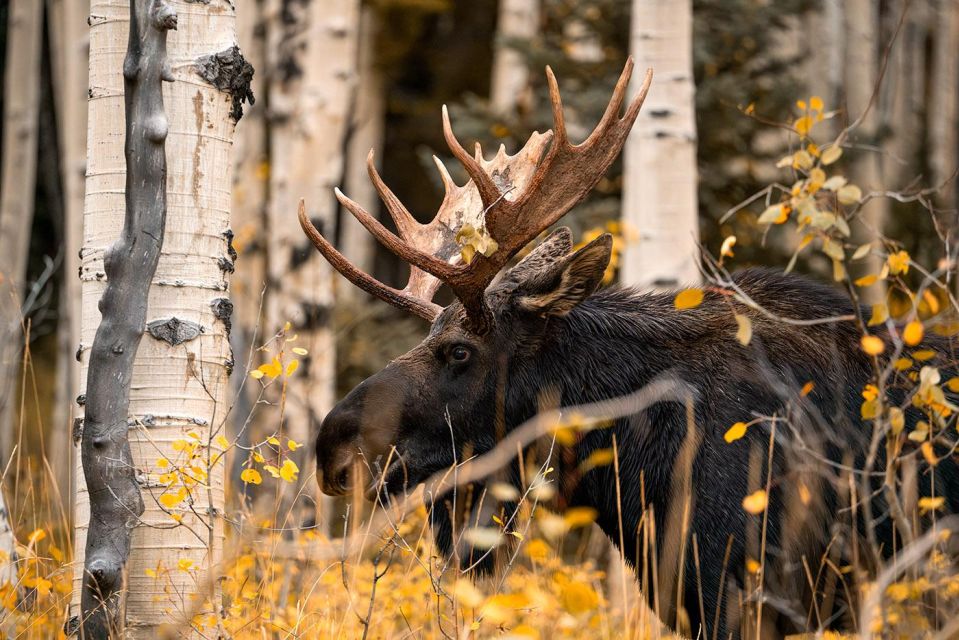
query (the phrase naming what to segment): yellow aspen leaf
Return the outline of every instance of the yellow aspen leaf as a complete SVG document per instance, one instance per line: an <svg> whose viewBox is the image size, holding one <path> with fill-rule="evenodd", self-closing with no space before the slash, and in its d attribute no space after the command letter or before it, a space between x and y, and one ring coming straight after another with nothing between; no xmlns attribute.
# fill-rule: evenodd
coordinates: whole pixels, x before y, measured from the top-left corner
<svg viewBox="0 0 959 640"><path fill-rule="evenodd" d="M176 508L185 498L185 491L182 490L176 493L165 493L159 497L159 501L162 506L168 509Z"/></svg>
<svg viewBox="0 0 959 640"><path fill-rule="evenodd" d="M889 419L891 431L894 435L898 435L903 431L905 424L905 419L904 412L897 407L891 407L889 410Z"/></svg>
<svg viewBox="0 0 959 640"><path fill-rule="evenodd" d="M518 489L511 484L504 482L495 482L490 487L490 494L496 499L502 502L506 502L518 500L520 497L520 493Z"/></svg>
<svg viewBox="0 0 959 640"><path fill-rule="evenodd" d="M284 481L293 483L296 479L299 469L295 462L287 458L283 463L280 469L280 476Z"/></svg>
<svg viewBox="0 0 959 640"><path fill-rule="evenodd" d="M898 371L905 371L912 367L914 361L909 358L905 357L901 357L896 360L893 364L895 369Z"/></svg>
<svg viewBox="0 0 959 640"><path fill-rule="evenodd" d="M852 184L847 184L837 190L837 196L841 204L849 205L860 202L862 195L861 189L857 186Z"/></svg>
<svg viewBox="0 0 959 640"><path fill-rule="evenodd" d="M34 545L43 540L48 536L45 530L40 528L34 530L29 534L28 539L28 545Z"/></svg>
<svg viewBox="0 0 959 640"><path fill-rule="evenodd" d="M752 324L749 317L739 314L735 314L735 319L737 323L737 331L736 338L744 347L750 343L752 335Z"/></svg>
<svg viewBox="0 0 959 640"><path fill-rule="evenodd" d="M897 582L889 585L886 589L886 595L895 602L902 602L908 599L911 591L908 585L900 582Z"/></svg>
<svg viewBox="0 0 959 640"><path fill-rule="evenodd" d="M607 466L613 462L614 458L614 454L612 448L605 448L592 451L583 463L584 471L592 469L596 467Z"/></svg>
<svg viewBox="0 0 959 640"><path fill-rule="evenodd" d="M737 422L727 430L724 435L724 439L727 443L731 443L742 438L746 434L747 426L745 422Z"/></svg>
<svg viewBox="0 0 959 640"><path fill-rule="evenodd" d="M460 605L469 608L476 608L480 606L485 599L485 595L476 587L472 580L465 578L460 578L454 584L452 590L452 595Z"/></svg>
<svg viewBox="0 0 959 640"><path fill-rule="evenodd" d="M815 157L819 157L821 153L819 146L815 144L810 142L807 146L808 152Z"/></svg>
<svg viewBox="0 0 959 640"><path fill-rule="evenodd" d="M752 558L748 558L746 561L746 570L751 574L756 574L760 571L761 567L760 563L756 560Z"/></svg>
<svg viewBox="0 0 959 640"><path fill-rule="evenodd" d="M304 356L308 355L308 351L306 348L300 347L294 347L292 350L293 353L300 356Z"/></svg>
<svg viewBox="0 0 959 640"><path fill-rule="evenodd" d="M172 446L173 450L178 452L182 452L188 449L189 445L186 441L181 439L173 440Z"/></svg>
<svg viewBox="0 0 959 640"><path fill-rule="evenodd" d="M280 469L273 465L264 465L264 470L268 472L273 478L280 478Z"/></svg>
<svg viewBox="0 0 959 640"><path fill-rule="evenodd" d="M913 357L918 361L923 362L930 360L934 358L938 355L936 351L928 349L923 350L919 350L912 353Z"/></svg>
<svg viewBox="0 0 959 640"><path fill-rule="evenodd" d="M548 543L541 539L537 538L530 541L526 546L526 552L527 556L534 560L540 561L544 560L549 556L551 549Z"/></svg>
<svg viewBox="0 0 959 640"><path fill-rule="evenodd" d="M226 449L229 448L229 443L227 439L221 434L214 437L214 444L215 444L222 449Z"/></svg>
<svg viewBox="0 0 959 640"><path fill-rule="evenodd" d="M878 279L878 275L874 274L870 274L859 278L854 281L855 285L862 288L870 286L876 283Z"/></svg>
<svg viewBox="0 0 959 640"><path fill-rule="evenodd" d="M867 243L859 246L853 254L851 259L855 261L860 260L866 257L869 253L871 249L871 244Z"/></svg>
<svg viewBox="0 0 959 640"><path fill-rule="evenodd" d="M759 217L757 222L760 224L780 224L785 223L788 219L789 209L784 203L779 203L768 206Z"/></svg>
<svg viewBox="0 0 959 640"><path fill-rule="evenodd" d="M146 570L145 568L145 573L148 577L157 578L157 574L156 570L151 568L147 568Z"/></svg>
<svg viewBox="0 0 959 640"><path fill-rule="evenodd" d="M864 352L872 356L876 356L884 352L885 348L885 344L879 337L872 335L864 335L861 339L861 347Z"/></svg>
<svg viewBox="0 0 959 640"><path fill-rule="evenodd" d="M260 371L266 376L272 379L279 377L283 371L282 363L275 356L271 362L260 366L258 369Z"/></svg>
<svg viewBox="0 0 959 640"><path fill-rule="evenodd" d="M598 512L594 509L590 507L573 507L568 509L563 515L563 519L566 525L569 529L584 527L593 523L596 519Z"/></svg>
<svg viewBox="0 0 959 640"><path fill-rule="evenodd" d="M803 111L807 109L807 104L804 100L800 99L796 101L796 105L799 110L803 110Z"/></svg>
<svg viewBox="0 0 959 640"><path fill-rule="evenodd" d="M252 453L252 457L255 462L258 463L262 464L265 460L261 453L259 451L255 451Z"/></svg>
<svg viewBox="0 0 959 640"><path fill-rule="evenodd" d="M804 171L809 169L813 166L814 160L811 154L803 148L793 154L793 168L799 169Z"/></svg>
<svg viewBox="0 0 959 640"><path fill-rule="evenodd" d="M826 180L825 171L817 167L810 170L808 185L807 188L810 193L814 193L822 187Z"/></svg>
<svg viewBox="0 0 959 640"><path fill-rule="evenodd" d="M722 244L720 251L720 257L733 257L734 255L732 249L735 245L737 241L736 235L730 235L725 238Z"/></svg>
<svg viewBox="0 0 959 640"><path fill-rule="evenodd" d="M902 334L903 340L908 346L917 346L922 340L924 331L922 323L917 320L913 320L905 326Z"/></svg>
<svg viewBox="0 0 959 640"><path fill-rule="evenodd" d="M808 135L813 125L813 120L808 116L803 116L794 121L794 127L798 134L804 137Z"/></svg>
<svg viewBox="0 0 959 640"><path fill-rule="evenodd" d="M250 372L250 376L255 379L260 379L264 377L264 373L258 369L257 369Z"/></svg>
<svg viewBox="0 0 959 640"><path fill-rule="evenodd" d="M743 499L742 504L743 509L749 513L755 515L759 514L765 511L768 503L767 495L765 490L761 489L750 494Z"/></svg>
<svg viewBox="0 0 959 640"><path fill-rule="evenodd" d="M178 560L177 566L179 570L185 572L189 572L193 566L193 561L189 559L183 558Z"/></svg>
<svg viewBox="0 0 959 640"><path fill-rule="evenodd" d="M933 467L937 465L939 461L938 457L936 455L931 441L928 440L923 442L920 448L922 454L928 464Z"/></svg>
<svg viewBox="0 0 959 640"><path fill-rule="evenodd" d="M811 96L809 105L811 110L818 111L823 111L824 105L822 98L818 96Z"/></svg>
<svg viewBox="0 0 959 640"><path fill-rule="evenodd" d="M681 310L689 309L697 307L702 303L704 294L702 290L697 288L690 288L679 292L674 299L674 305L676 309Z"/></svg>
<svg viewBox="0 0 959 640"><path fill-rule="evenodd" d="M889 318L889 311L887 305L884 303L877 303L872 306L872 311L870 319L868 322L868 326L874 326L882 324Z"/></svg>
<svg viewBox="0 0 959 640"><path fill-rule="evenodd" d="M842 156L842 148L834 144L824 150L821 155L821 161L822 165L827 166L836 162Z"/></svg>
<svg viewBox="0 0 959 640"><path fill-rule="evenodd" d="M907 274L909 270L910 257L907 251L901 250L893 254L890 254L887 259L887 263L889 267L889 272L894 275L903 274Z"/></svg>
<svg viewBox="0 0 959 640"><path fill-rule="evenodd" d="M299 443L298 443L291 439L288 439L287 443L287 447L290 451L294 451L303 446Z"/></svg>
<svg viewBox="0 0 959 640"><path fill-rule="evenodd" d="M161 457L156 462L156 466L159 468L165 468L169 466L169 460L165 458Z"/></svg>
<svg viewBox="0 0 959 640"><path fill-rule="evenodd" d="M923 515L931 511L937 511L942 509L945 505L945 498L941 495L936 497L923 497L918 500L917 505Z"/></svg>
<svg viewBox="0 0 959 640"><path fill-rule="evenodd" d="M938 314L940 309L940 302L932 292L928 289L925 289L922 294L923 300L929 308L929 312L933 315Z"/></svg>
<svg viewBox="0 0 959 640"><path fill-rule="evenodd" d="M803 386L800 392L800 397L805 397L809 395L813 390L815 386L814 382L808 380Z"/></svg>
<svg viewBox="0 0 959 640"><path fill-rule="evenodd" d="M241 479L244 483L258 485L262 483L262 476L256 469L252 468L248 468L243 470L241 474Z"/></svg>
<svg viewBox="0 0 959 640"><path fill-rule="evenodd" d="M286 368L285 375L288 377L292 376L294 372L298 369L300 362L296 359L289 362Z"/></svg>
<svg viewBox="0 0 959 640"><path fill-rule="evenodd" d="M514 537L520 541L524 541L524 535L521 533L517 531L510 531L509 534L510 535Z"/></svg>
<svg viewBox="0 0 959 640"><path fill-rule="evenodd" d="M946 384L947 388L954 393L959 393L959 377L952 377Z"/></svg>
<svg viewBox="0 0 959 640"><path fill-rule="evenodd" d="M279 439L275 436L270 436L266 441L267 443L277 447L280 447L280 443Z"/></svg>
<svg viewBox="0 0 959 640"><path fill-rule="evenodd" d="M571 581L563 585L560 594L560 598L563 608L571 614L577 615L594 610L599 605L599 596L588 583L576 581Z"/></svg>

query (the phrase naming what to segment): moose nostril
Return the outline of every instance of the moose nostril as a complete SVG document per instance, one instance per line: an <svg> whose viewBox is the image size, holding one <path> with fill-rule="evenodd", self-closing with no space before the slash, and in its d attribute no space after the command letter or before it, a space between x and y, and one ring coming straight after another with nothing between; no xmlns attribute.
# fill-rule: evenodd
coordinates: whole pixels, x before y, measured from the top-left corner
<svg viewBox="0 0 959 640"><path fill-rule="evenodd" d="M349 484L349 479L350 467L348 466L342 469L337 475L335 479L336 484L340 490L345 492L348 488Z"/></svg>

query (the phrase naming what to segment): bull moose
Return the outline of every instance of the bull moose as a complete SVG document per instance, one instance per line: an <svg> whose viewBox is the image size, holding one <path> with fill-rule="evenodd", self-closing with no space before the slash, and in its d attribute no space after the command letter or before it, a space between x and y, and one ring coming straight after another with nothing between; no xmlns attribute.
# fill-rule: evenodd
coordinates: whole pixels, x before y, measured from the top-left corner
<svg viewBox="0 0 959 640"><path fill-rule="evenodd" d="M538 414L546 393L562 408L630 395L659 379L676 380L683 392L579 435L556 454L557 495L564 505L594 507L599 525L636 569L665 622L703 638L741 637L740 611L755 593L755 566L763 565L762 606L768 611L762 637L774 637L799 630L848 626L855 616L855 589L836 586L842 575L817 569L827 557L835 568L856 561L857 539L872 538L887 557L900 544L881 489L884 451L876 452L866 509L847 490L864 472L872 430L861 414L862 389L870 382L874 363L860 347L861 330L848 296L805 278L752 269L705 290L701 305L677 310L672 294L643 293L627 288L599 288L611 256L611 236L604 235L574 251L570 230L560 227L511 268L507 266L520 251L585 197L618 156L650 86L652 71L621 115L633 63L628 61L596 130L579 146L568 140L557 82L547 67L554 130L533 134L517 155L468 153L455 138L445 108L442 123L448 145L471 179L459 187L437 159L446 192L436 217L427 224L419 224L378 175L370 156L368 173L398 231L398 236L337 189L338 200L382 243L410 265L409 283L399 291L354 267L313 226L300 206L300 225L324 257L357 287L432 323L424 341L357 386L325 417L316 442L318 480L325 494L345 494L361 468L371 470L369 497L398 495L470 455L488 453L506 434ZM959 473L947 454L938 465L916 464L921 496L934 484L952 511L959 511ZM444 552L454 552L454 511L445 495L433 498L434 535ZM768 485L767 503L760 517L743 510L743 498ZM583 467L593 451L616 449L618 464ZM753 337L746 346L736 340L737 314L751 319ZM444 309L431 301L442 283L457 299ZM742 422L751 425L739 439L727 443L729 426ZM467 260L462 246L477 236L485 241ZM521 482L516 461L507 472L514 485ZM830 606L810 603L822 597L831 583ZM902 403L906 396L892 388L890 401Z"/></svg>

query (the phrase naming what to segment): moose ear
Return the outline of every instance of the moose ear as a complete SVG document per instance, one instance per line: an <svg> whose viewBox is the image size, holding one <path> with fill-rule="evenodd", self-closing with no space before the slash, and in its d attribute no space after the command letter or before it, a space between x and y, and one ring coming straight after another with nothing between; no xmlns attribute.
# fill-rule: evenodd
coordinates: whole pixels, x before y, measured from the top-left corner
<svg viewBox="0 0 959 640"><path fill-rule="evenodd" d="M532 278L569 254L573 247L572 234L568 227L560 227L550 234L524 258L507 272L503 279L519 283L523 282Z"/></svg>
<svg viewBox="0 0 959 640"><path fill-rule="evenodd" d="M611 257L612 237L608 234L604 234L564 259L559 260L548 268L529 278L518 292L517 305L530 312L546 315L564 316L593 293L600 284Z"/></svg>

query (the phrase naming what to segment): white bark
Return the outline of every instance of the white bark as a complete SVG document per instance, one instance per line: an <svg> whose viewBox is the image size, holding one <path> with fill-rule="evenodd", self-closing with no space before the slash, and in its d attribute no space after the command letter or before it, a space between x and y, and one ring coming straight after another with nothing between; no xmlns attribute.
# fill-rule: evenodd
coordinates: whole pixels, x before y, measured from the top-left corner
<svg viewBox="0 0 959 640"><path fill-rule="evenodd" d="M271 289L269 297L266 331L271 335L289 321L298 337L295 345L309 349L309 355L289 382L286 393L284 422L287 434L298 442L308 442L334 401L334 344L329 322L333 304L331 267L310 245L293 219L300 198L305 198L308 214L328 231L335 223L336 201L332 191L343 179L343 158L349 121L353 86L357 79L356 68L360 8L358 0L331 0L290 7L296 19L285 24L275 19L279 11L279 2L274 1L267 52L274 56L270 65L270 190L268 248ZM311 463L305 456L297 462L305 470ZM312 447L303 447L303 456L311 455Z"/></svg>
<svg viewBox="0 0 959 640"><path fill-rule="evenodd" d="M692 66L692 1L634 0L631 24L631 51L638 69L653 68L655 75L649 94L626 145L623 200L623 224L639 235L638 241L626 243L620 277L623 283L649 287L666 288L699 282L696 136Z"/></svg>
<svg viewBox="0 0 959 640"><path fill-rule="evenodd" d="M857 118L869 107L869 113L857 129L851 133L850 142L861 145L874 145L879 123L879 108L877 104L869 105L878 80L879 58L879 17L878 4L873 0L848 0L844 5L845 14L844 18L846 47L845 73L846 101L846 117L850 123ZM874 150L858 149L849 155L855 158L851 165L850 180L866 191L884 189L880 154ZM881 234L884 222L888 214L888 201L882 198L872 200L863 207L853 231L857 244L873 241ZM884 295L884 288L878 285L864 289L862 293L863 303L872 304L881 301ZM880 265L876 256L872 256L860 262L862 273L855 274L878 273Z"/></svg>
<svg viewBox="0 0 959 640"><path fill-rule="evenodd" d="M21 353L24 337L21 327L21 302L24 289L35 193L39 98L40 86L43 4L37 0L11 0L8 9L7 44L4 94L2 172L0 187L0 380L5 381L0 387L0 459L5 461L11 453L16 437L17 394Z"/></svg>
<svg viewBox="0 0 959 640"><path fill-rule="evenodd" d="M68 505L72 495L72 467L71 427L76 407L74 400L79 392L79 367L74 356L80 340L81 291L77 276L82 235L85 178L89 39L87 21L90 0L47 0L55 82L54 91L57 111L61 174L64 194L64 278L59 307L58 329L57 378L53 425L54 438L48 439L48 455L64 506Z"/></svg>
<svg viewBox="0 0 959 640"><path fill-rule="evenodd" d="M492 69L492 78L490 92L490 105L495 112L506 114L513 112L520 103L529 99L529 71L524 54L516 50L513 43L532 41L538 32L540 12L540 0L500 0Z"/></svg>
<svg viewBox="0 0 959 640"><path fill-rule="evenodd" d="M367 175L366 166L367 154L373 149L378 167L382 160L383 126L385 109L384 81L375 61L378 24L376 8L366 5L362 10L360 21L358 49L357 76L353 92L353 105L349 139L347 145L344 190L351 198L365 206L370 212L379 210L379 199ZM351 215L346 214L340 217L340 243L344 254L350 258L354 265L368 273L372 273L376 244L369 232ZM354 286L337 288L337 297L347 296L357 300L366 299L366 294Z"/></svg>
<svg viewBox="0 0 959 640"><path fill-rule="evenodd" d="M169 127L167 139L167 219L163 250L150 292L146 322L174 318L203 327L197 337L174 345L150 335L143 336L133 367L129 412L136 425L130 429L130 444L146 508L133 535L129 565L126 622L128 637L156 638L158 624L175 623L211 606L209 600L192 603L186 594L197 592L212 598L222 548L223 526L223 462L211 468L209 488L195 487L191 492L196 513L183 509L187 501L172 510L183 517L183 526L171 527L175 522L160 506L159 459L183 460L174 443L195 433L204 445L223 429L227 372L232 360L225 323L216 312L227 298L228 274L222 267L230 260L227 243L231 197L230 155L234 127L231 96L215 88L198 73L197 61L204 56L230 50L235 44L233 3L225 0L200 3L177 0L178 28L169 34L168 55L175 82L164 85L164 101ZM124 216L123 89L122 69L128 26L128 3L124 0L93 0L91 10L90 55L89 147L82 257L81 388L85 388L90 346L99 321L97 303L103 291L103 254L119 233ZM90 501L82 481L77 481L75 561L83 563ZM73 614L77 613L80 573L75 573ZM178 570L177 561L192 561L195 571ZM147 576L146 569L159 569L158 578Z"/></svg>

